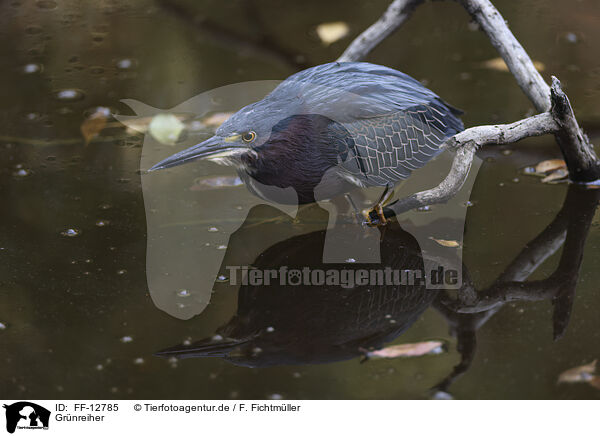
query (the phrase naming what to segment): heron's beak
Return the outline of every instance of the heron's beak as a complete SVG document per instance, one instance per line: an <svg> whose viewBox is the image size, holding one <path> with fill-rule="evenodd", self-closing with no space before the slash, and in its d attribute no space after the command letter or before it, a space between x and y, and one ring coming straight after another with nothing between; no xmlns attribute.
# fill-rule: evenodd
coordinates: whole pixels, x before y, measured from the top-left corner
<svg viewBox="0 0 600 436"><path fill-rule="evenodd" d="M246 148L241 145L225 142L220 136L213 136L208 140L177 153L159 162L150 168L148 172L169 168L184 164L193 161L201 159L225 157L240 151L241 148Z"/></svg>
<svg viewBox="0 0 600 436"><path fill-rule="evenodd" d="M204 339L193 344L185 346L181 345L162 350L154 353L154 355L167 358L170 357L175 357L179 359L187 358L208 357L225 357L237 348L249 342L249 339L224 339L223 341L215 342L211 339Z"/></svg>

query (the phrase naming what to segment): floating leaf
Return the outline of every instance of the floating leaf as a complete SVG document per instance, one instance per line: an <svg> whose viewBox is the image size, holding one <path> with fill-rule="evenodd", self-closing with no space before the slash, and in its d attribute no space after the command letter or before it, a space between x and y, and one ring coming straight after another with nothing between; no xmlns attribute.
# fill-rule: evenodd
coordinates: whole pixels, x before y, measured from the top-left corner
<svg viewBox="0 0 600 436"><path fill-rule="evenodd" d="M564 179L568 178L569 173L564 160L560 159L552 159L548 160L545 160L537 164L534 168L530 167L526 168L525 173L536 176L542 177L542 183L556 183Z"/></svg>
<svg viewBox="0 0 600 436"><path fill-rule="evenodd" d="M202 120L204 125L211 127L218 127L230 118L234 114L231 112L218 112L210 115Z"/></svg>
<svg viewBox="0 0 600 436"><path fill-rule="evenodd" d="M85 141L85 145L88 145L92 139L98 135L105 127L107 123L107 119L111 114L109 109L105 107L98 107L89 117L85 119L81 126L81 132Z"/></svg>
<svg viewBox="0 0 600 436"><path fill-rule="evenodd" d="M566 168L566 164L564 160L560 159L553 159L547 160L541 162L536 165L535 170L538 173L545 173L550 171L554 171L562 168Z"/></svg>
<svg viewBox="0 0 600 436"><path fill-rule="evenodd" d="M319 24L316 28L317 34L321 41L325 45L329 45L343 38L348 35L349 31L349 27L347 23L343 22L331 22Z"/></svg>
<svg viewBox="0 0 600 436"><path fill-rule="evenodd" d="M547 176L542 179L543 184L544 183L549 183L553 182L567 178L569 174L567 169L562 168L552 172Z"/></svg>
<svg viewBox="0 0 600 436"><path fill-rule="evenodd" d="M484 69L485 68L498 71L508 72L509 69L505 62L501 57L498 57L482 62L481 65ZM533 61L534 67L540 72L545 70L545 64L539 61Z"/></svg>
<svg viewBox="0 0 600 436"><path fill-rule="evenodd" d="M433 237L428 238L434 241L440 245L445 247L454 248L460 247L460 243L457 241L453 240L437 239Z"/></svg>
<svg viewBox="0 0 600 436"><path fill-rule="evenodd" d="M431 354L439 354L443 352L444 343L440 341L425 341L427 342L411 343L390 346L379 350L371 351L364 350L366 358L388 358L411 357L416 357Z"/></svg>
<svg viewBox="0 0 600 436"><path fill-rule="evenodd" d="M586 382L590 382L594 378L593 374L596 369L597 359L592 362L578 367L572 368L560 374L558 379L558 383L567 383Z"/></svg>
<svg viewBox="0 0 600 436"><path fill-rule="evenodd" d="M378 350L365 352L366 356L370 358L387 358L410 357L416 357L431 354L440 354L443 350L443 343L440 341L425 341L427 342L412 343L395 345Z"/></svg>
<svg viewBox="0 0 600 436"><path fill-rule="evenodd" d="M181 120L176 115L165 113L161 113L154 116L151 121L148 128L149 132L155 139L163 144L174 145L177 141L182 131L184 130L185 126Z"/></svg>
<svg viewBox="0 0 600 436"><path fill-rule="evenodd" d="M242 180L238 177L234 176L220 176L216 177L201 177L194 180L194 184L190 188L190 190L195 191L203 191L231 187L239 186L243 184Z"/></svg>

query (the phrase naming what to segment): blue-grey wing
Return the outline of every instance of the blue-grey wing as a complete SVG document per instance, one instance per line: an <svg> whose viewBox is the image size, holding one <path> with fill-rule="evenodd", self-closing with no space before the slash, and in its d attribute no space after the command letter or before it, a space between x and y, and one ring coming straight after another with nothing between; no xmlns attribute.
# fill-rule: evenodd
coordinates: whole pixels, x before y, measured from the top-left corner
<svg viewBox="0 0 600 436"><path fill-rule="evenodd" d="M339 170L346 173L347 177L365 186L384 186L408 178L412 171L422 167L442 151L440 147L446 139L462 130L462 123L443 107L431 105L420 105L409 109L382 116L365 119L342 125L348 133L346 143L348 148L339 164Z"/></svg>
<svg viewBox="0 0 600 436"><path fill-rule="evenodd" d="M291 76L279 85L265 100L281 102L287 107L305 113L317 113L342 122L383 115L412 108L419 105L430 104L446 106L456 117L461 112L449 106L433 92L411 77L394 69L364 62L333 62L304 70Z"/></svg>

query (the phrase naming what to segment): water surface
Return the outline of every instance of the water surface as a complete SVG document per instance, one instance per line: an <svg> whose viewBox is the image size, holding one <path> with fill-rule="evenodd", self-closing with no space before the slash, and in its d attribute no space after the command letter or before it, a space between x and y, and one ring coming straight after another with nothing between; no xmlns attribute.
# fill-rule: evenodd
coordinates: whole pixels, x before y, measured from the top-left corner
<svg viewBox="0 0 600 436"><path fill-rule="evenodd" d="M99 106L124 115L134 115L120 100L133 99L166 110L200 93L223 85L252 80L279 80L304 67L334 60L350 41L349 37L326 47L316 38L315 25L329 21L347 21L354 36L376 19L388 3L301 1L282 8L277 1L138 1L127 3L27 2L17 0L2 4L0 51L3 60L0 129L0 324L0 393L10 398L284 398L288 399L352 398L430 398L431 388L446 378L461 359L455 334L457 318L445 316L433 300L417 301L407 329L389 330L387 312L370 311L374 323L351 319L329 294L291 295L289 299L244 289L215 291L205 312L188 320L176 319L156 307L148 291L146 269L146 214L139 170L143 136L126 134L118 125L110 126L86 146L79 130L83 120ZM556 340L551 298L510 300L470 332L477 337L468 369L445 389L455 398L600 398L600 392L585 384L556 384L560 372L598 358L600 319L597 315L600 270L598 217L592 218L570 316L561 338ZM422 81L453 104L465 110L465 124L510 122L533 112L531 106L507 72L486 68L484 63L497 56L482 33L474 31L464 11L451 1L423 4L405 26L373 52L368 60L396 68ZM552 137L544 137L478 152L484 162L478 174L466 217L463 259L477 290L487 289L530 241L555 219L567 197L567 184L543 185L537 177L523 175L522 168L560 155ZM495 2L531 56L544 65L543 77L559 76L582 124L596 144L600 138L600 47L600 6L594 0L513 2L504 0ZM282 343L299 352L291 360L283 350L267 364L245 359L198 358L176 361L153 356L159 350L213 336L230 322L238 309L263 328L297 315L298 328L289 322ZM340 330L370 346L375 331L387 345L439 339L447 343L447 353L416 358L361 362L355 348L336 354L322 344L339 341ZM185 198L194 197L206 215L205 242L218 246L221 233L207 231L213 227L223 230L222 210L246 215L244 186L186 192ZM283 220L229 243L228 254L241 256L245 246L257 247L264 232L289 232L291 224ZM571 189L568 208L562 212L575 221L595 195ZM309 256L325 220L318 210L307 218L311 235L296 256ZM560 249L535 272L531 279L546 280L560 265ZM233 176L230 170L207 163L197 168L198 176ZM364 307L363 295L339 296L352 307ZM264 246L264 261L276 262ZM263 217L273 217L276 211L261 211ZM296 297L297 312L287 303Z"/></svg>

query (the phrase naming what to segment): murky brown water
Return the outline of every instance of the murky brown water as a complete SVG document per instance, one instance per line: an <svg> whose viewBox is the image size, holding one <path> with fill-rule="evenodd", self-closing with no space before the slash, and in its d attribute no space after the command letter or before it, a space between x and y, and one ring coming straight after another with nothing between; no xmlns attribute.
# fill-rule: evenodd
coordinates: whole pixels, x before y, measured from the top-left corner
<svg viewBox="0 0 600 436"><path fill-rule="evenodd" d="M316 37L313 26L326 21L347 21L354 36L379 16L388 2L300 2L283 7L277 1L138 1L125 5L107 0L84 6L78 1L15 1L2 4L0 54L3 60L0 135L0 397L23 398L429 398L432 387L448 376L461 357L448 325L475 325L477 342L468 370L446 389L456 398L600 398L600 392L587 384L556 384L561 371L599 358L600 329L598 284L600 272L598 217L592 219L568 325L561 339L553 340L553 306L551 299L510 301L483 323L445 316L428 300L418 307L405 332L355 320L350 309L361 306L362 295L339 296L349 310L337 307L338 298L290 294L288 299L247 289L236 292L216 290L204 313L186 321L169 316L152 304L146 280L146 217L139 170L142 136L126 136L119 125L109 126L86 147L80 132L81 123L98 105L126 115L133 114L120 100L135 99L166 110L208 89L242 81L284 78L298 69L335 59L349 42L349 37L325 48ZM450 1L423 4L406 26L379 47L367 60L399 69L419 79L465 112L465 125L516 120L532 109L508 73L484 67L484 62L497 56L483 35L471 30L464 10ZM567 186L542 184L538 178L522 175L522 168L559 155L552 137L531 139L509 147L488 148L478 153L484 162L478 174L466 220L463 259L477 290L488 288L522 250L555 219L567 195ZM600 5L594 0L571 2L547 1L514 2L507 0L495 2L531 56L543 64L546 80L552 73L561 79L583 126L598 144L600 119ZM258 345L234 359L204 358L171 361L152 354L182 342L211 337L222 325L229 334L269 327L272 319L277 340ZM447 353L416 358L360 362L356 346L339 347L340 343L368 346L378 342L407 343L433 339L447 341ZM242 186L189 192L201 204L220 204L234 211L246 195ZM228 255L238 255L268 232L288 232L285 221L251 231L228 245ZM595 194L571 192L566 215L575 220ZM535 272L531 279L546 280L560 264L560 249ZM300 263L320 235L315 234L287 258ZM207 163L198 175L232 175L232 171ZM382 305L384 312L368 311L377 322L389 307ZM244 322L230 322L239 306ZM207 230L205 242L218 243ZM211 222L219 227L217 208ZM262 352L270 358L251 360ZM317 212L309 220L323 221Z"/></svg>

